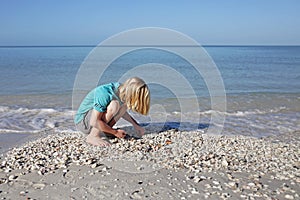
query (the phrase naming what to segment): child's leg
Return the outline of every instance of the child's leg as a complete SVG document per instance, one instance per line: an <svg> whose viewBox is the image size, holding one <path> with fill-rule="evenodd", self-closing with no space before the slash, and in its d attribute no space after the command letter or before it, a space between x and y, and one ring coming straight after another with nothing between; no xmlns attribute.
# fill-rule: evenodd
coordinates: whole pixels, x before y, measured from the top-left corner
<svg viewBox="0 0 300 200"><path fill-rule="evenodd" d="M124 115L127 110L127 108L125 104L124 103L121 107L117 100L112 100L110 104L108 105L107 110L102 117L102 120L106 122L110 127L113 127L120 118Z"/></svg>
<svg viewBox="0 0 300 200"><path fill-rule="evenodd" d="M123 116L127 109L127 108L125 105L121 106L117 100L114 100L108 105L107 110L105 113L104 112L101 119L105 122L111 127L113 127L118 120ZM106 146L110 144L109 142L104 140L101 136L103 133L102 131L94 127L93 126L88 136L87 137L87 142L94 145L101 146ZM97 120L96 117L95 113L92 113L91 116L91 120Z"/></svg>
<svg viewBox="0 0 300 200"><path fill-rule="evenodd" d="M109 146L110 144L110 143L101 137L101 133L102 133L101 131L93 127L92 127L90 132L86 139L87 143L89 143L93 145L100 146Z"/></svg>

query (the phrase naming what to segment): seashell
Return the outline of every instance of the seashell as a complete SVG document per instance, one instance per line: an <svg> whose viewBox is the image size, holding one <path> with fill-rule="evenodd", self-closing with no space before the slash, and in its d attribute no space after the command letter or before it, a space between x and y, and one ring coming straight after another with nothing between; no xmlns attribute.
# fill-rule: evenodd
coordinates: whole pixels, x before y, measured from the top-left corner
<svg viewBox="0 0 300 200"><path fill-rule="evenodd" d="M93 169L97 167L98 165L99 164L95 163L91 165L91 169L92 167Z"/></svg>
<svg viewBox="0 0 300 200"><path fill-rule="evenodd" d="M10 175L8 178L8 180L12 181L13 180L18 178L18 176L14 175Z"/></svg>
<svg viewBox="0 0 300 200"><path fill-rule="evenodd" d="M238 183L236 182L229 182L227 185L232 189L237 189L238 187Z"/></svg>
<svg viewBox="0 0 300 200"><path fill-rule="evenodd" d="M172 141L168 139L165 141L166 146L167 145L168 145L172 143Z"/></svg>
<svg viewBox="0 0 300 200"><path fill-rule="evenodd" d="M196 176L194 179L195 184L196 183L198 183L203 180L205 180L200 178L201 177Z"/></svg>
<svg viewBox="0 0 300 200"><path fill-rule="evenodd" d="M35 189L38 189L43 190L46 185L43 183L35 183L31 186Z"/></svg>
<svg viewBox="0 0 300 200"><path fill-rule="evenodd" d="M295 198L291 195L287 194L283 197L285 197L285 199L290 199L291 200Z"/></svg>
<svg viewBox="0 0 300 200"><path fill-rule="evenodd" d="M217 181L213 181L212 183L216 185L220 185L221 184Z"/></svg>
<svg viewBox="0 0 300 200"><path fill-rule="evenodd" d="M226 159L224 158L221 163L222 166L226 168L227 166L228 168L228 163Z"/></svg>

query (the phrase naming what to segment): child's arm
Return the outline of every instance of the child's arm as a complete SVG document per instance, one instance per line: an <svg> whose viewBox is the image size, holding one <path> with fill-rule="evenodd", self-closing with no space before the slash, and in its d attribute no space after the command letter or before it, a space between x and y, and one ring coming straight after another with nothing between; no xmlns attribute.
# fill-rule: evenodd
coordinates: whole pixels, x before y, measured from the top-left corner
<svg viewBox="0 0 300 200"><path fill-rule="evenodd" d="M120 129L116 130L112 128L106 123L102 120L102 117L103 113L95 110L93 110L93 111L90 123L91 125L92 126L97 129L106 133L109 133L116 136L116 137L121 138L125 137L126 133L125 131Z"/></svg>
<svg viewBox="0 0 300 200"><path fill-rule="evenodd" d="M132 116L127 113L129 112L125 112L125 114L121 117L132 124L137 132L141 135L144 135L145 130L143 130L145 129L141 127Z"/></svg>
<svg viewBox="0 0 300 200"><path fill-rule="evenodd" d="M139 125L134 118L132 118L131 114L130 116L128 112L125 112L123 116L121 117L124 119L129 122L134 126L139 126Z"/></svg>

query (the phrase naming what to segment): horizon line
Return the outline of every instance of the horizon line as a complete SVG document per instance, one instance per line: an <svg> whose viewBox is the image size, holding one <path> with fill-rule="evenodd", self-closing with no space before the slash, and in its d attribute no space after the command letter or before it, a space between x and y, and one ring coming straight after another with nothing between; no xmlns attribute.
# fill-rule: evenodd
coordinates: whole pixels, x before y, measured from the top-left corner
<svg viewBox="0 0 300 200"><path fill-rule="evenodd" d="M54 47L200 47L198 46L205 47L299 47L300 45L300 44L290 45L292 44L220 44L216 44L196 45L149 45L145 44L137 45L92 45L86 44L80 45L74 44L76 45L0 45L0 48L41 48L45 47L49 48Z"/></svg>

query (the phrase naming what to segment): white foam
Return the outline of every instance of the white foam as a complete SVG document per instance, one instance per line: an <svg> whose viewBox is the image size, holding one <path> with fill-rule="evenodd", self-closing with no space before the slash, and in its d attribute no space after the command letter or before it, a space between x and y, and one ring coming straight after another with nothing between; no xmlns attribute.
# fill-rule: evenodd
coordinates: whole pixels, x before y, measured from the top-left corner
<svg viewBox="0 0 300 200"><path fill-rule="evenodd" d="M24 108L11 108L3 106L0 106L0 132L6 132L22 133L26 132L27 133L33 133L45 130L50 128L67 129L74 125L73 120L73 116L75 112L71 110L58 110L51 108L43 108L39 109L35 108L34 109Z"/></svg>
<svg viewBox="0 0 300 200"><path fill-rule="evenodd" d="M195 111L184 113L179 111L165 112L156 111L151 113L151 116L142 116L132 113L139 123L149 124L144 127L150 130L155 130L169 128L178 128L180 123L180 129L185 130L191 130L200 129L204 130L208 126L222 126L219 124L210 124L210 119L212 114L226 114L226 121L224 125L224 133L228 132L228 134L240 134L240 133L252 135L267 134L275 134L284 131L291 131L299 129L299 114L288 110L285 106L270 109L260 110L256 109L243 111L240 110L222 113L214 110ZM26 108L12 108L4 106L0 106L0 133L30 133L34 134L50 129L57 132L61 132L68 131L72 132L76 131L73 120L73 118L75 111L67 109L41 108L41 109L36 108L32 109ZM119 120L117 127L125 127L131 125L123 120Z"/></svg>
<svg viewBox="0 0 300 200"><path fill-rule="evenodd" d="M238 117L242 116L255 115L260 114L258 115L269 114L278 113L284 111L288 109L285 107L278 107L280 108L276 108L267 110L261 110L255 109L251 111L241 111L227 112L223 112L212 110L210 110L199 112L200 115L215 114L224 114L228 116L238 116Z"/></svg>

